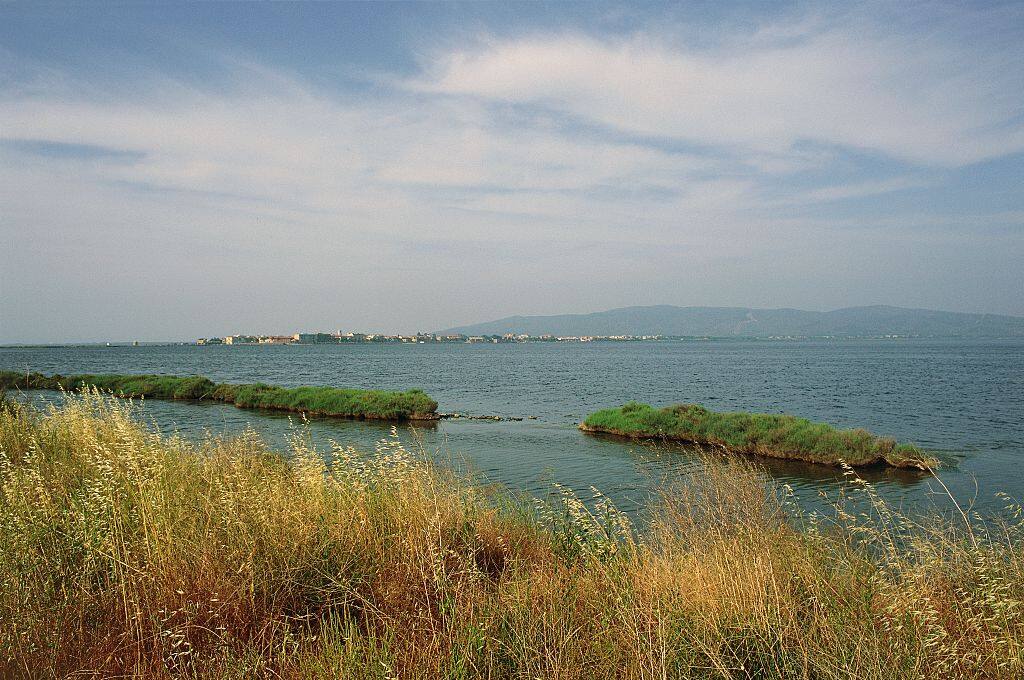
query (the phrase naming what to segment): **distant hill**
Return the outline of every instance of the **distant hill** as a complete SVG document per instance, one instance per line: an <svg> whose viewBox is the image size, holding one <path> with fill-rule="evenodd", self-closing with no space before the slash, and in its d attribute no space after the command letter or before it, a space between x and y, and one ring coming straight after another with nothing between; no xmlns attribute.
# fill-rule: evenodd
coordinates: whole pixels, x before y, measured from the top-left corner
<svg viewBox="0 0 1024 680"><path fill-rule="evenodd" d="M975 314L881 306L852 307L826 312L817 312L792 309L764 309L713 307L658 306L629 307L588 314L570 314L546 316L516 316L483 323L452 328L440 332L473 335L487 335L511 333L536 335L549 334L567 336L594 335L653 335L739 337L800 336L809 337L906 335L932 337L1024 337L1024 317L987 314Z"/></svg>

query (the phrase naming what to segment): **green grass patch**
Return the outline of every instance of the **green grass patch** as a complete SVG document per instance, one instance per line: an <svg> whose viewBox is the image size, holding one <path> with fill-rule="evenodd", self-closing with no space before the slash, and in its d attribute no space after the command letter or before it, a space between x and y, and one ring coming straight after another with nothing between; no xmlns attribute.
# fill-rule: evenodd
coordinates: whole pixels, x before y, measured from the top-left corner
<svg viewBox="0 0 1024 680"><path fill-rule="evenodd" d="M398 420L433 415L438 404L422 391L414 389L402 392L321 387L311 387L285 388L261 384L232 385L230 390L224 390L232 395L235 406L309 412L322 415Z"/></svg>
<svg viewBox="0 0 1024 680"><path fill-rule="evenodd" d="M120 396L159 399L215 400L230 403L243 408L260 408L310 413L315 415L384 420L435 419L437 403L421 390L413 389L404 392L323 387L306 387L288 388L261 384L218 384L203 376L133 375L51 375L0 371L0 389L43 389L73 391L86 387L94 387Z"/></svg>
<svg viewBox="0 0 1024 680"><path fill-rule="evenodd" d="M934 467L936 462L914 445L897 443L893 438L877 436L863 429L837 429L829 425L789 415L712 411L695 404L682 404L656 409L646 404L631 402L619 408L601 410L588 416L581 427L584 431L607 433L638 438L659 438L721 447L731 452L754 454L834 465L843 463L860 466L884 463L900 467Z"/></svg>

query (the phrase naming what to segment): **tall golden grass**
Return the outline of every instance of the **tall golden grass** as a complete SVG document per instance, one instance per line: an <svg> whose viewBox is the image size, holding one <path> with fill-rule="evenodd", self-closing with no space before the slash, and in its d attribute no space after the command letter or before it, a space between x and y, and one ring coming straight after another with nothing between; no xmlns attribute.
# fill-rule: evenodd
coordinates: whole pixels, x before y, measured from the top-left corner
<svg viewBox="0 0 1024 680"><path fill-rule="evenodd" d="M392 436L366 454L339 447L324 453L298 435L285 456L273 452L253 433L195 443L140 427L131 406L94 393L69 398L67 405L42 414L9 404L0 408L0 677L433 678L1016 678L1024 674L1024 639L1021 511L1012 505L1006 522L975 520L916 522L896 513L853 476L852 485L864 501L827 517L798 514L790 497L748 462L709 459L699 475L667 491L648 525L638 532L606 499L586 504L567 492L557 501L533 506L488 493L432 465Z"/></svg>

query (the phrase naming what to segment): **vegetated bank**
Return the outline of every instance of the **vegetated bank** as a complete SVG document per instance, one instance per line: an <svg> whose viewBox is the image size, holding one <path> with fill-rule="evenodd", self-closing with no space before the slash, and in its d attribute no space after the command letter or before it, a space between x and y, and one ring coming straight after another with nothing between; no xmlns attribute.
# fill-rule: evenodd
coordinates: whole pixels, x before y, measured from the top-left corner
<svg viewBox="0 0 1024 680"><path fill-rule="evenodd" d="M0 413L0 677L265 678L558 678L565 680L639 678L874 678L1024 678L1024 524L1015 505L991 524L974 517L910 521L878 498L869 484L850 483L836 512L808 517L748 459L714 456L652 505L649 525L639 532L607 502L589 510L572 494L531 505L460 480L393 438L367 454L337 448L329 458L299 437L286 457L270 450L254 435L199 441L159 435L140 426L129 403L87 392L44 414L11 403Z"/></svg>
<svg viewBox="0 0 1024 680"><path fill-rule="evenodd" d="M393 421L437 419L437 402L420 390L396 391L353 389L308 386L289 388L261 384L218 384L203 376L137 375L51 375L0 371L0 389L43 389L73 391L88 386L111 392L117 396L172 400L216 400L244 408L257 408L308 413L312 415Z"/></svg>
<svg viewBox="0 0 1024 680"><path fill-rule="evenodd" d="M588 416L580 426L584 432L604 433L635 438L660 439L720 447L729 452L757 455L832 465L866 466L884 464L904 468L934 469L938 462L915 445L898 443L892 438L877 436L863 429L840 430L828 425L789 415L730 412L715 412L695 404L681 404L658 409L642 403L630 402L621 407L598 411Z"/></svg>

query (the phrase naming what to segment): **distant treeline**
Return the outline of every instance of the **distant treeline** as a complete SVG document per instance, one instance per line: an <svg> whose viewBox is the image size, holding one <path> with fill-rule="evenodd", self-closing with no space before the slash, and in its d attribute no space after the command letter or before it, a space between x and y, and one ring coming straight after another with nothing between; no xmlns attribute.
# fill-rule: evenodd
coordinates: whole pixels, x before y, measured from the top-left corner
<svg viewBox="0 0 1024 680"><path fill-rule="evenodd" d="M215 383L205 376L135 375L51 375L0 371L0 389L44 389L69 391L93 387L119 396L174 400L215 400L246 408L261 408L349 418L387 420L436 420L437 403L421 390L413 389L405 392L308 386L292 388L279 387L260 383L242 384Z"/></svg>

